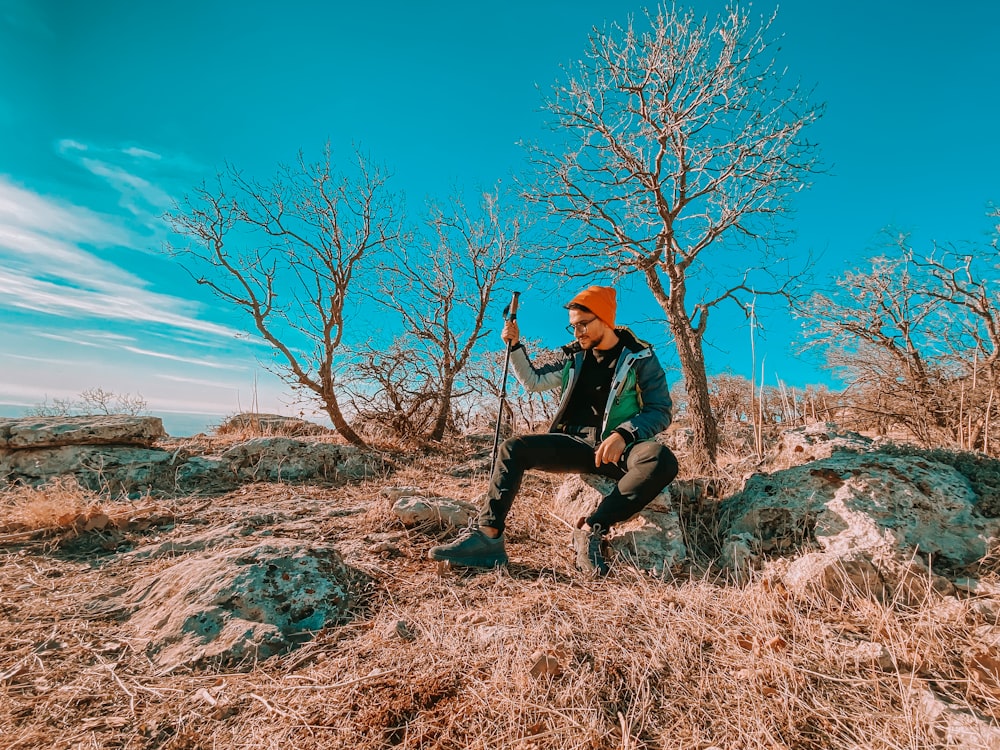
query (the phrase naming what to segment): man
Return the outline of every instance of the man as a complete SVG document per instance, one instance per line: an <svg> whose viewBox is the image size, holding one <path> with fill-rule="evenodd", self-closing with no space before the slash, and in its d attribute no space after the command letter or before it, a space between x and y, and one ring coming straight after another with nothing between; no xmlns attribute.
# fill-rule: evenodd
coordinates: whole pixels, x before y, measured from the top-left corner
<svg viewBox="0 0 1000 750"><path fill-rule="evenodd" d="M576 341L564 347L559 362L539 367L533 366L520 339L516 321L506 321L501 337L510 348L510 362L518 379L529 392L562 388L558 410L548 433L525 435L508 439L500 447L485 504L476 525L472 525L457 541L430 549L429 558L464 566L490 568L508 562L503 536L505 522L526 470L535 469L561 473L597 473L617 480L615 488L589 516L580 519L574 537L578 567L594 574L606 575L609 570L603 551L604 538L612 526L637 514L677 475L678 462L670 450L653 439L670 424L672 404L664 372L650 346L636 338L626 327L615 327L616 297L613 287L591 286L568 303L569 329Z"/></svg>

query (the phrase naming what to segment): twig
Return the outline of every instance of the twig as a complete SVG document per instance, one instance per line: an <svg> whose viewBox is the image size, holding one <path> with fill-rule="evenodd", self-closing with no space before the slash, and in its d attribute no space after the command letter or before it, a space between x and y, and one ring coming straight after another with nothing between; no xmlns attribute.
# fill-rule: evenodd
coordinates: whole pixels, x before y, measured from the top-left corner
<svg viewBox="0 0 1000 750"><path fill-rule="evenodd" d="M114 670L114 664L106 664L105 667L120 687L129 697L130 711L134 717L135 715L135 695L124 683L118 676Z"/></svg>
<svg viewBox="0 0 1000 750"><path fill-rule="evenodd" d="M372 673L368 675L351 680L338 683L328 684L300 685L282 686L276 686L276 689L285 690L312 690L335 689L352 685L371 679L380 678L400 670L396 669L386 670Z"/></svg>
<svg viewBox="0 0 1000 750"><path fill-rule="evenodd" d="M286 718L296 720L309 731L310 735L315 735L310 725L306 722L302 716L279 709L273 705L264 698L254 693L250 693L249 696L258 701L269 711L277 714Z"/></svg>

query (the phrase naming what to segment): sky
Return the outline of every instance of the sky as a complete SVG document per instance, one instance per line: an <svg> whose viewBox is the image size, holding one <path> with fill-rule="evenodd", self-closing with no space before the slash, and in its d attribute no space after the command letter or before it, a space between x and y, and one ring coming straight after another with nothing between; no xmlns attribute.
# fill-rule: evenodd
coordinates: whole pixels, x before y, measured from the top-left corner
<svg viewBox="0 0 1000 750"><path fill-rule="evenodd" d="M91 387L142 396L172 435L192 434L242 410L299 413L282 383L263 367L270 351L247 332L246 321L213 298L163 249L170 236L162 215L184 194L229 163L264 179L302 150L317 159L325 143L343 155L356 145L393 171L393 182L412 208L461 188L486 188L524 168L523 140L545 141L542 95L561 78L561 66L581 58L590 30L641 12L646 3L605 0L411 3L394 0L378 3L179 0L168 4L109 0L0 0L0 415L14 416L53 399L72 399ZM917 244L985 241L991 228L986 211L1000 200L1000 80L995 52L1000 4L983 0L944 5L923 0L793 0L777 8L778 61L825 106L825 115L809 132L827 170L793 200L791 254L818 257L819 284L874 254L886 229L910 233ZM754 353L764 375L797 387L830 381L819 360L798 352L798 322L774 317ZM750 328L736 317L709 334L709 369L751 375ZM523 333L555 346L565 342L560 299L524 293L519 318ZM619 319L649 320L659 312L643 288L622 288ZM715 17L722 5L694 0L681 6ZM656 348L668 369L677 363L665 342ZM769 15L776 6L754 2L752 12Z"/></svg>

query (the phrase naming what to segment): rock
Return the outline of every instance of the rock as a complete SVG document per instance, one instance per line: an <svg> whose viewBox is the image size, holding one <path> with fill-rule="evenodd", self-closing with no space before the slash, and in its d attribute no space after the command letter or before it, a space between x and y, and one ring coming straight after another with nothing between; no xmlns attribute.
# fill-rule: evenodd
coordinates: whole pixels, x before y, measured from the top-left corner
<svg viewBox="0 0 1000 750"><path fill-rule="evenodd" d="M687 555L687 550L676 512L659 512L646 509L639 513L635 522L631 522L628 528L610 538L609 542L612 549L622 558L638 569L646 571L658 577L665 576L673 566L683 561Z"/></svg>
<svg viewBox="0 0 1000 750"><path fill-rule="evenodd" d="M399 496L393 507L393 512L405 526L431 525L445 527L463 528L479 515L479 509L471 503L465 501L441 497L424 497L412 496Z"/></svg>
<svg viewBox="0 0 1000 750"><path fill-rule="evenodd" d="M48 448L87 445L152 446L157 440L166 436L161 418L124 415L95 415L91 416L0 418L0 450L12 450L30 448Z"/></svg>
<svg viewBox="0 0 1000 750"><path fill-rule="evenodd" d="M346 479L364 479L386 470L389 464L385 458L371 451L364 451L354 446L316 442L309 442L283 437L255 438L238 444L222 453L221 460L241 481L276 481L296 482L321 480L334 481Z"/></svg>
<svg viewBox="0 0 1000 750"><path fill-rule="evenodd" d="M481 456L477 456L457 465L450 470L449 474L454 477L461 478L466 478L484 475L488 477L492 471L491 456L488 454Z"/></svg>
<svg viewBox="0 0 1000 750"><path fill-rule="evenodd" d="M88 442L78 445L39 446L44 441L39 437L31 447L0 449L0 479L36 486L58 476L74 475L81 487L114 495L136 496L147 493L164 494L213 494L229 491L242 484L256 481L285 482L328 482L364 479L392 468L384 455L350 446L321 442L306 442L290 438L258 438L232 446L220 456L192 456L180 449L170 452L158 448L124 444L99 444ZM69 440L73 434L88 441L88 434L64 431L62 440ZM21 430L18 441L26 442Z"/></svg>
<svg viewBox="0 0 1000 750"><path fill-rule="evenodd" d="M295 417L253 412L234 415L226 420L216 428L216 433L220 435L228 435L245 431L264 436L277 436L294 437L328 435L332 432L329 428Z"/></svg>
<svg viewBox="0 0 1000 750"><path fill-rule="evenodd" d="M129 614L128 625L138 637L146 642L146 654L166 672L178 667L204 664L248 671L256 661L288 651L320 629L347 621L366 578L348 567L333 548L325 545L308 546L292 541L257 545L249 548L231 548L190 557L140 581L118 598L116 604Z"/></svg>
<svg viewBox="0 0 1000 750"><path fill-rule="evenodd" d="M753 535L746 533L730 534L729 538L723 545L720 557L720 563L736 574L738 580L744 581L748 580L750 571L756 567L759 557L753 550Z"/></svg>
<svg viewBox="0 0 1000 750"><path fill-rule="evenodd" d="M839 556L820 553L809 553L792 560L783 577L784 583L792 593L802 597L830 595L837 601L844 601L856 596L884 602L891 596L892 587L880 568L866 554L855 554Z"/></svg>
<svg viewBox="0 0 1000 750"><path fill-rule="evenodd" d="M612 549L635 566L662 576L673 566L683 560L687 554L677 512L671 499L669 486L637 515L629 528L613 534L608 540ZM570 526L575 527L579 519L590 514L607 494L613 490L614 481L598 475L570 475L560 486L553 501L553 512Z"/></svg>
<svg viewBox="0 0 1000 750"><path fill-rule="evenodd" d="M389 486L381 489L380 494L394 504L399 498L409 496L419 496L424 492L421 488L413 486Z"/></svg>
<svg viewBox="0 0 1000 750"><path fill-rule="evenodd" d="M230 467L228 463L217 457L199 456L191 456L177 466L174 477L176 491L186 494L216 494L226 492L236 488L240 483L240 478Z"/></svg>
<svg viewBox="0 0 1000 750"><path fill-rule="evenodd" d="M57 476L73 475L81 487L115 496L135 496L166 487L173 488L175 473L172 453L155 448L103 445L67 446L0 451L0 477L10 483L16 482L37 486Z"/></svg>
<svg viewBox="0 0 1000 750"><path fill-rule="evenodd" d="M857 452L867 452L873 449L874 443L871 439L854 432L840 431L835 424L816 422L811 424L782 431L778 449L779 454L788 464L800 464L829 457L837 450L849 450Z"/></svg>
<svg viewBox="0 0 1000 750"><path fill-rule="evenodd" d="M998 520L984 518L976 513L976 496L967 479L952 467L921 456L839 452L826 459L767 475L753 475L741 492L723 501L720 507L724 539L749 533L759 553L793 553L817 545L826 553L847 559L863 555L875 560L907 561L915 551L960 567L979 560L998 533Z"/></svg>
<svg viewBox="0 0 1000 750"><path fill-rule="evenodd" d="M993 725L990 719L959 708L950 703L923 681L912 677L909 684L911 696L915 698L917 718L923 721L947 747L964 748L971 750L1000 750L1000 729Z"/></svg>

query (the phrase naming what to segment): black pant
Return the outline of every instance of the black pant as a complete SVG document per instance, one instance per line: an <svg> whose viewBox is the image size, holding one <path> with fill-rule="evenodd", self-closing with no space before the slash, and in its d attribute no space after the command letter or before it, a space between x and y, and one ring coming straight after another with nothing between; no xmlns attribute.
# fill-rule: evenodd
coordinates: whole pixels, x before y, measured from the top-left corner
<svg viewBox="0 0 1000 750"><path fill-rule="evenodd" d="M508 439L501 444L487 497L487 504L481 511L479 525L502 530L526 470L537 469L557 473L582 473L599 474L616 480L616 487L586 520L591 526L599 524L606 529L633 516L652 501L677 475L678 465L676 458L668 448L653 441L638 442L628 446L619 462L595 467L595 447L581 438L561 433L525 435Z"/></svg>

